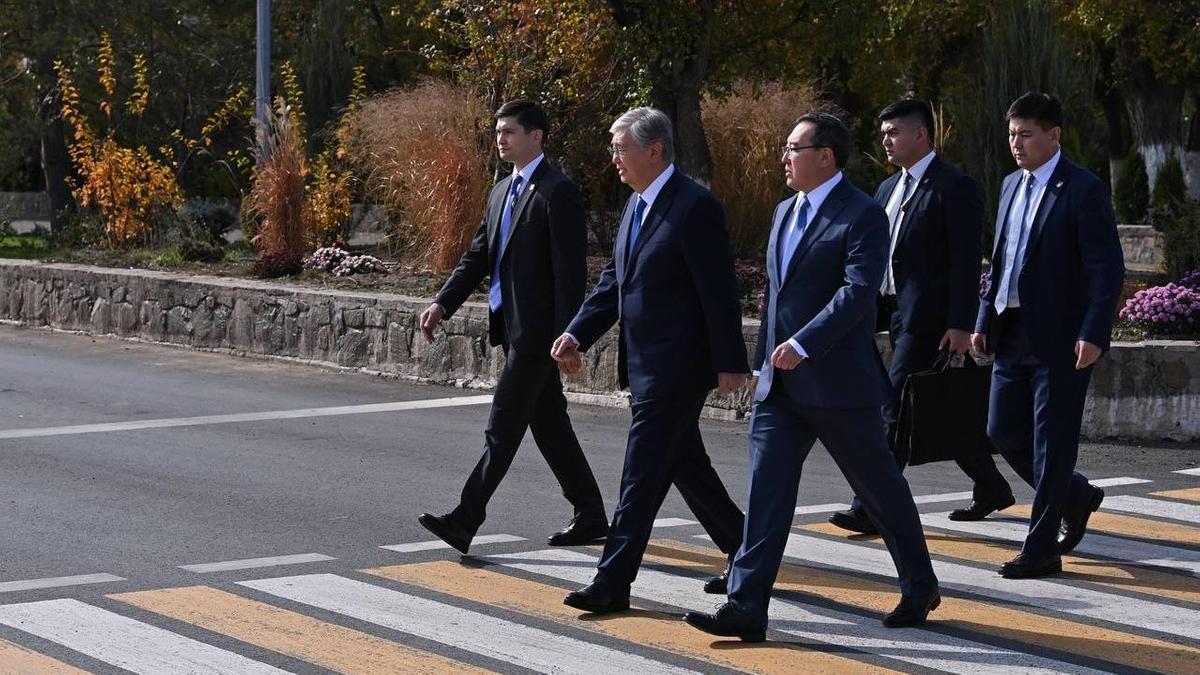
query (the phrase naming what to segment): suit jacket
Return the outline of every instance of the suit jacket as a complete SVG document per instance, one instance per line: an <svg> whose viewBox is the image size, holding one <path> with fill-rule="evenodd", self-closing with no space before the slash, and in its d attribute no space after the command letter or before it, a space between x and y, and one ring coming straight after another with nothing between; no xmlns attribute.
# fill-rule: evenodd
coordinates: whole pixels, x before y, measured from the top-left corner
<svg viewBox="0 0 1200 675"><path fill-rule="evenodd" d="M973 179L952 165L935 156L910 196L899 225L896 245L891 256L900 331L916 335L940 338L948 328L971 331L978 311L982 209L982 200L979 188ZM885 207L902 175L898 172L880 184L874 199Z"/></svg>
<svg viewBox="0 0 1200 675"><path fill-rule="evenodd" d="M489 338L492 345L507 344L522 352L549 352L550 346L579 308L586 288L586 236L585 215L577 186L544 158L515 202L507 241L499 241L501 216L512 179L511 175L499 181L490 192L485 215L471 244L435 299L445 310L447 317L451 316L494 269L496 257L500 255L500 274L503 303L500 312L489 313Z"/></svg>
<svg viewBox="0 0 1200 675"><path fill-rule="evenodd" d="M787 277L780 278L777 250L781 233L797 200L789 198L776 207L767 251L768 289L754 362L760 373L754 400L763 401L775 386L800 405L831 408L875 407L883 404L888 386L874 339L876 299L883 278L889 241L885 210L843 176L809 221L787 269ZM792 337L808 352L808 358L792 371L776 371L768 360L772 350Z"/></svg>
<svg viewBox="0 0 1200 675"><path fill-rule="evenodd" d="M1124 261L1107 184L1095 175L1061 156L1035 215L1017 280L1021 307L1021 324L1034 354L1045 363L1065 365L1075 362L1074 343L1081 338L1106 350L1124 277ZM1012 200L1021 181L1022 169L1007 175L1002 184L992 257L993 267L991 282L979 306L975 331L987 335L996 321L995 298L1003 270L1004 243L1011 230L1007 219Z"/></svg>
<svg viewBox="0 0 1200 675"><path fill-rule="evenodd" d="M736 274L722 206L709 192L676 169L644 216L642 227L629 257L626 253L636 195L631 196L625 208L614 247L614 256L567 331L578 339L582 351L588 349L618 320L620 324L618 364L621 384L639 398L675 398L713 389L718 372L748 373Z"/></svg>

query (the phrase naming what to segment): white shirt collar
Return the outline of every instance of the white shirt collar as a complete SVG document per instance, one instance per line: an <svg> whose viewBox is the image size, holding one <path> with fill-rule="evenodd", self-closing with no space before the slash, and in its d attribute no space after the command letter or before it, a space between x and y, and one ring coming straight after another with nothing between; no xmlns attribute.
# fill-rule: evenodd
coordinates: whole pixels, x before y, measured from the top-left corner
<svg viewBox="0 0 1200 675"><path fill-rule="evenodd" d="M647 205L644 213L649 212L650 208L665 184L675 171L673 163L671 163L659 175L639 196Z"/></svg>
<svg viewBox="0 0 1200 675"><path fill-rule="evenodd" d="M936 156L936 152L932 150L930 152L907 169L903 169L913 178L914 183L919 183L931 163Z"/></svg>
<svg viewBox="0 0 1200 675"><path fill-rule="evenodd" d="M529 184L534 173L544 158L544 154L540 154L518 171L514 169L513 176L520 175L522 179L522 189Z"/></svg>
<svg viewBox="0 0 1200 675"><path fill-rule="evenodd" d="M807 198L809 205L809 218L818 211L823 202L842 179L842 172L838 171L835 175L824 183L807 193L801 191L797 193L796 200L797 208L803 199Z"/></svg>
<svg viewBox="0 0 1200 675"><path fill-rule="evenodd" d="M1061 148L1050 159L1038 168L1031 172L1027 171L1025 173L1032 173L1036 181L1035 188L1043 188L1048 185L1050 179L1061 157Z"/></svg>

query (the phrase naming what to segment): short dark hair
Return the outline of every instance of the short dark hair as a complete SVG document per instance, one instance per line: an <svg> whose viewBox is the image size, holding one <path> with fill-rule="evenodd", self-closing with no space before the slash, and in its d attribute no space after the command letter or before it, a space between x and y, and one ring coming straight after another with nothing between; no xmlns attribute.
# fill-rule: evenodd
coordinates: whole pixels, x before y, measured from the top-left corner
<svg viewBox="0 0 1200 675"><path fill-rule="evenodd" d="M881 123L889 120L900 119L907 121L918 120L926 130L929 141L933 144L934 134L934 120L932 110L929 104L921 100L908 98L897 101L886 106L878 115L878 119Z"/></svg>
<svg viewBox="0 0 1200 675"><path fill-rule="evenodd" d="M800 116L796 121L794 127L806 122L815 126L811 141L812 146L827 147L833 151L836 165L839 169L844 167L848 161L853 148L853 142L850 132L844 123L836 116L828 113L818 112L811 112Z"/></svg>
<svg viewBox="0 0 1200 675"><path fill-rule="evenodd" d="M492 116L496 120L503 118L515 118L516 122L528 133L535 129L540 129L543 133L542 141L544 144L549 135L549 119L543 108L534 101L522 99L505 102Z"/></svg>
<svg viewBox="0 0 1200 675"><path fill-rule="evenodd" d="M1043 130L1048 130L1054 127L1062 127L1064 123L1064 113L1061 103L1055 96L1045 93L1031 91L1022 95L1011 104L1006 115L1006 120L1017 118L1035 120Z"/></svg>

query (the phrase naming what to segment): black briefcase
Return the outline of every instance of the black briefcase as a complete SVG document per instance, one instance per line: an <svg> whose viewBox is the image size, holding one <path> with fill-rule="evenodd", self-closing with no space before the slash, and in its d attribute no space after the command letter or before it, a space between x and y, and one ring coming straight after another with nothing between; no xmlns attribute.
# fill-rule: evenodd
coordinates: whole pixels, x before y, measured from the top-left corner
<svg viewBox="0 0 1200 675"><path fill-rule="evenodd" d="M952 367L950 354L943 352L930 370L910 375L903 386L898 419L893 438L897 453L908 458L908 464L914 465L990 454L994 451L986 434L992 365L979 365L968 355L964 356L962 367Z"/></svg>

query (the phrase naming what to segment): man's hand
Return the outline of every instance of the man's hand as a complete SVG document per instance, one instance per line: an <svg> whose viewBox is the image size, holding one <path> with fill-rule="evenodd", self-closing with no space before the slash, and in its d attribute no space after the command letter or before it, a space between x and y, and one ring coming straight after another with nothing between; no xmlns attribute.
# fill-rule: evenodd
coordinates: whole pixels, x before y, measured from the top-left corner
<svg viewBox="0 0 1200 675"><path fill-rule="evenodd" d="M959 354L966 353L971 347L972 340L970 334L965 331L958 329L947 329L939 344L939 349L944 350L949 349L950 353Z"/></svg>
<svg viewBox="0 0 1200 675"><path fill-rule="evenodd" d="M433 303L419 315L419 326L427 341L434 342L434 331L443 319L445 313L443 308L438 303Z"/></svg>
<svg viewBox="0 0 1200 675"><path fill-rule="evenodd" d="M803 361L803 357L797 353L790 343L784 342L775 348L771 356L770 361L773 367L782 370L791 370L795 368Z"/></svg>
<svg viewBox="0 0 1200 675"><path fill-rule="evenodd" d="M571 336L564 334L555 340L552 346L551 355L557 363L562 373L570 375L575 373L582 369L582 359L578 348L578 344Z"/></svg>
<svg viewBox="0 0 1200 675"><path fill-rule="evenodd" d="M737 391L744 385L747 380L747 374L743 373L738 373L720 372L718 375L718 390L720 394L724 395L733 393Z"/></svg>
<svg viewBox="0 0 1200 675"><path fill-rule="evenodd" d="M1075 349L1075 353L1077 357L1076 369L1081 370L1090 367L1100 358L1102 351L1100 347L1081 339L1076 342Z"/></svg>
<svg viewBox="0 0 1200 675"><path fill-rule="evenodd" d="M982 333L975 333L970 336L971 349L975 355L982 356L991 356L992 354L988 350L986 335Z"/></svg>

